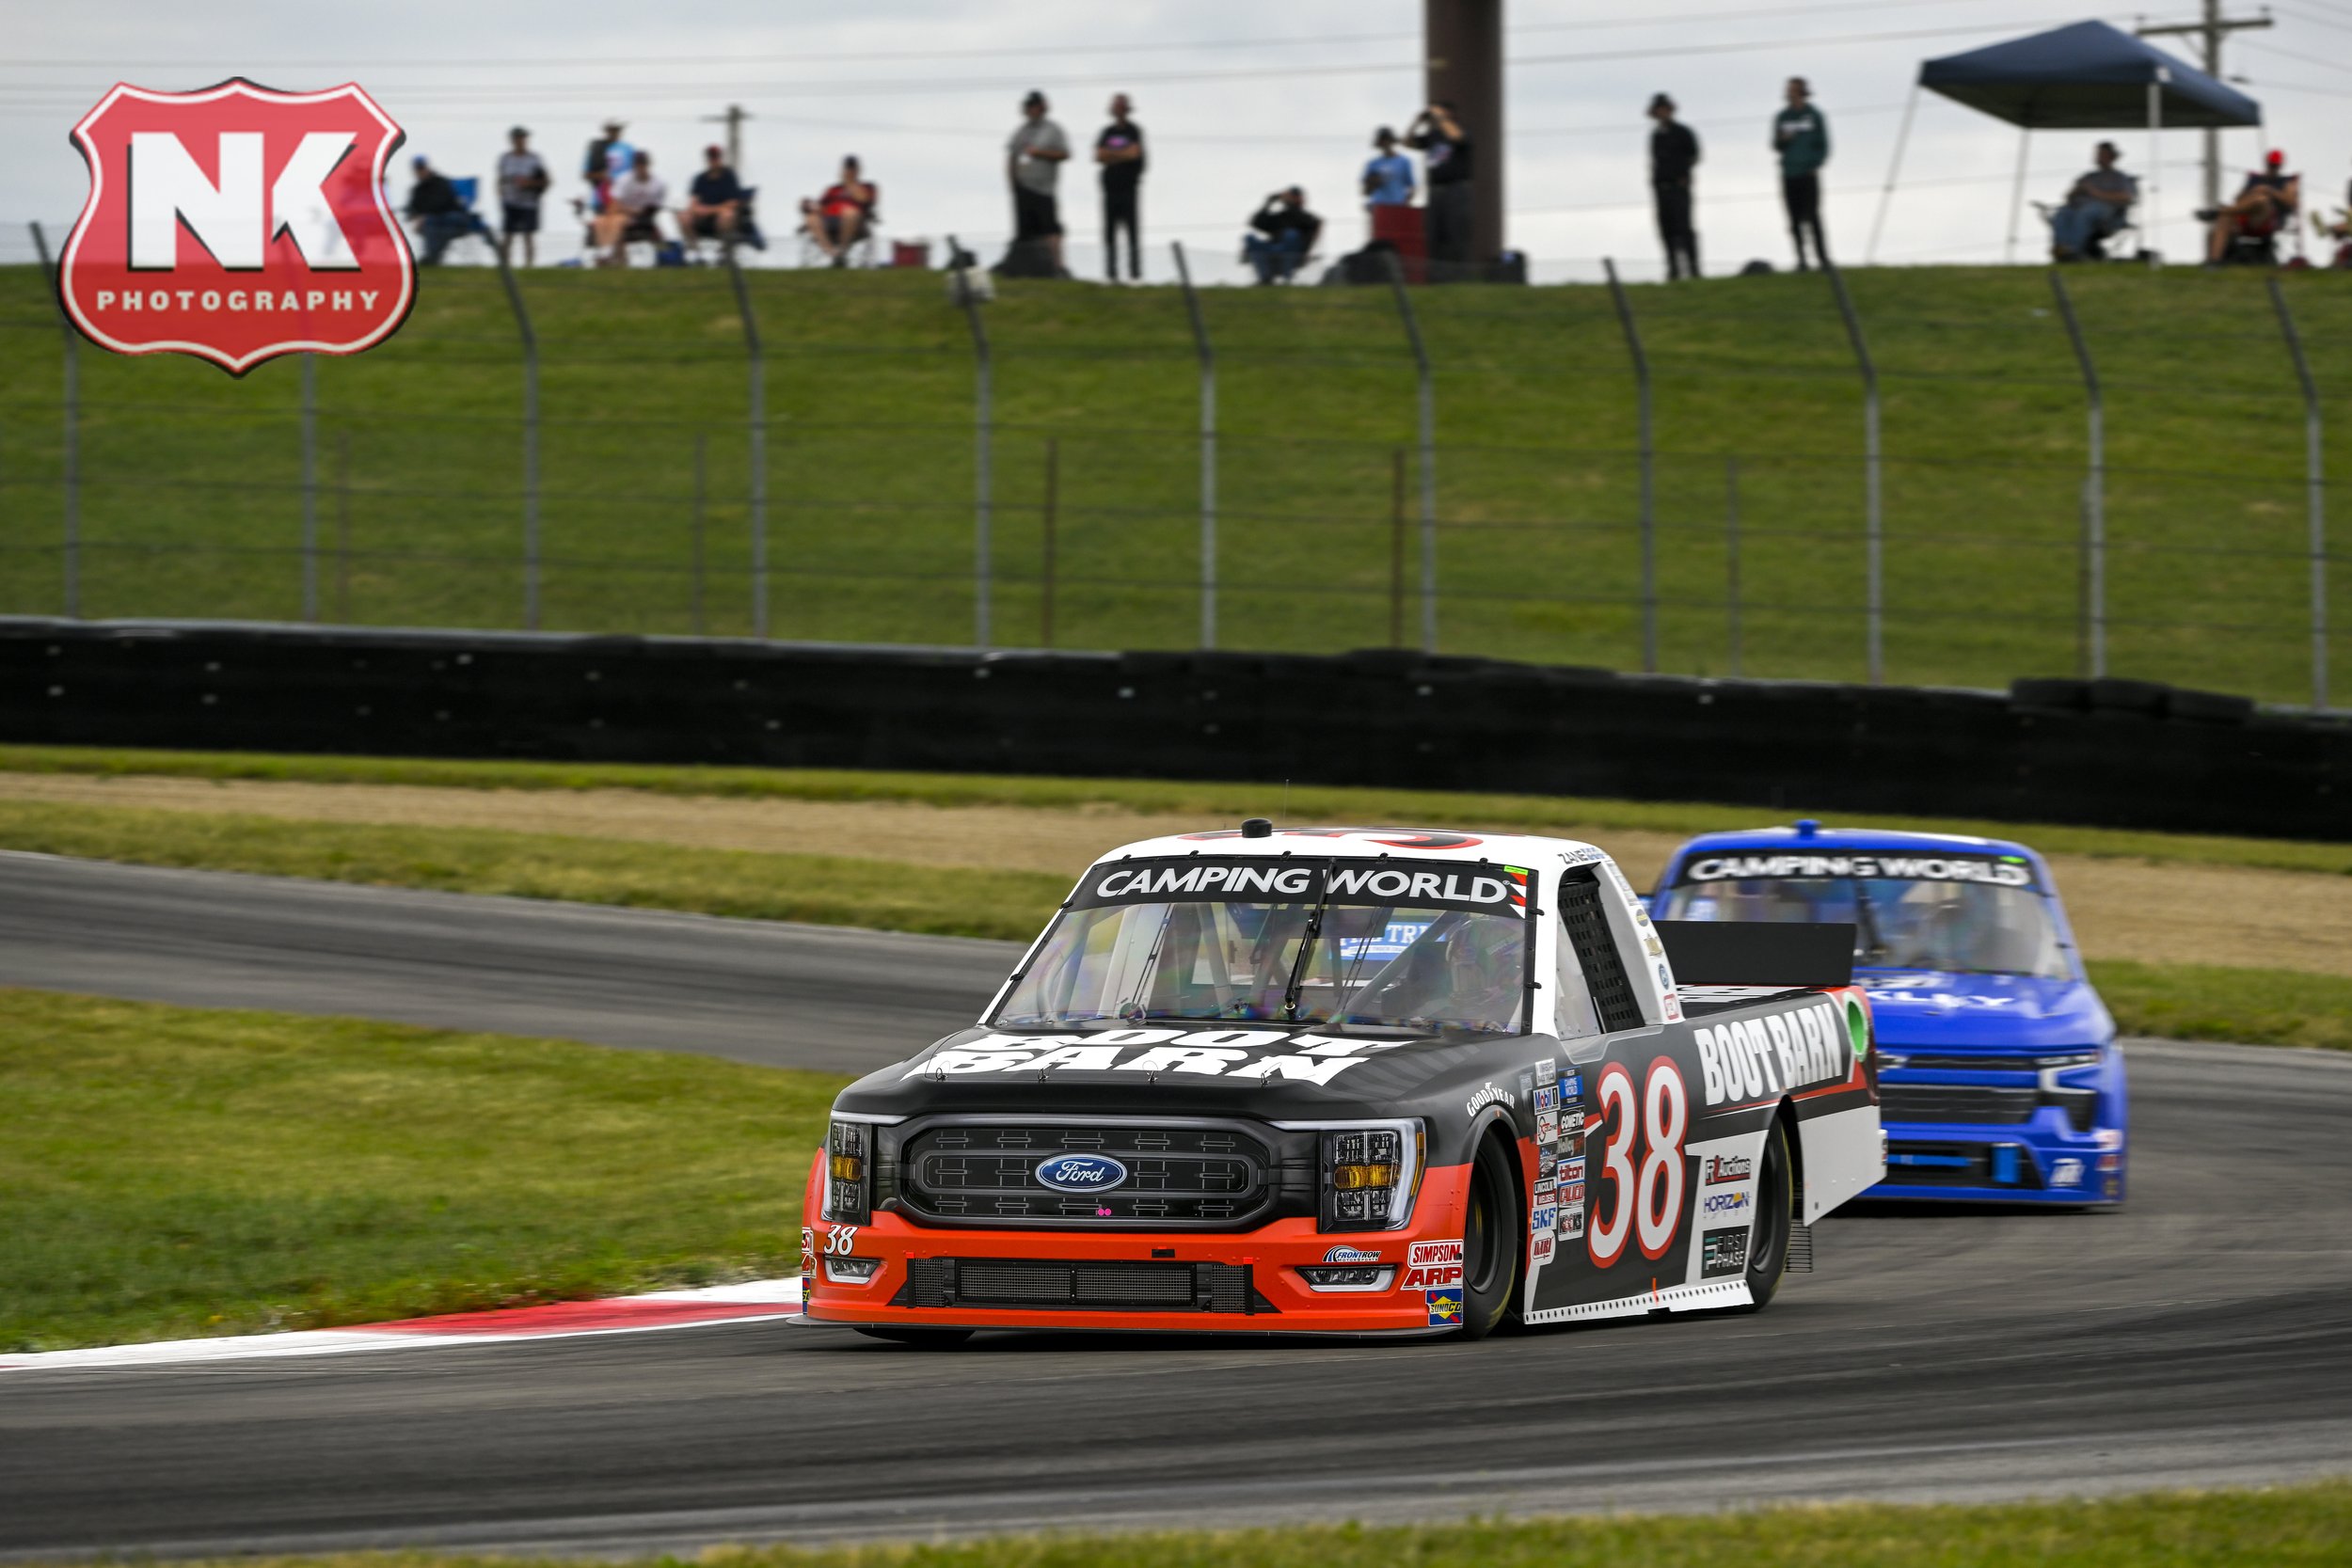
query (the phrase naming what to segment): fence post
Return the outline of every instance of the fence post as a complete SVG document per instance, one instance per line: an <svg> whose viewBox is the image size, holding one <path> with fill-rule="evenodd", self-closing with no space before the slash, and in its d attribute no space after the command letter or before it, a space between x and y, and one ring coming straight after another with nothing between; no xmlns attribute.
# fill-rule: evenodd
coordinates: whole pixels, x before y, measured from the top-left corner
<svg viewBox="0 0 2352 1568"><path fill-rule="evenodd" d="M1725 458L1726 512L1725 516L1727 619L1729 673L1734 678L1741 674L1742 657L1740 587L1739 483L1739 457L1732 455Z"/></svg>
<svg viewBox="0 0 2352 1568"><path fill-rule="evenodd" d="M2052 290L2084 379L2089 409L2089 459L2083 514L2084 605L2083 610L2086 673L2096 679L2106 673L2106 645L2104 404L2100 381L2061 274L2054 267L2049 274Z"/></svg>
<svg viewBox="0 0 2352 1568"><path fill-rule="evenodd" d="M1041 645L1049 650L1055 645L1054 605L1057 535L1058 437L1048 437L1046 444L1042 515L1042 554L1041 616Z"/></svg>
<svg viewBox="0 0 2352 1568"><path fill-rule="evenodd" d="M1865 334L1839 269L1823 257L1823 266L1831 283L1863 380L1865 398L1866 560L1866 664L1869 685L1881 684L1883 678L1883 620L1881 411L1879 383Z"/></svg>
<svg viewBox="0 0 2352 1568"><path fill-rule="evenodd" d="M1406 289L1402 266L1393 249L1386 254L1392 293L1417 365L1421 504L1421 554L1422 644L1423 653L1435 655L1438 646L1437 501L1434 388L1430 359Z"/></svg>
<svg viewBox="0 0 2352 1568"><path fill-rule="evenodd" d="M318 535L317 503L316 354L305 353L301 357L301 412L300 422L302 485L302 617L307 624L319 621L317 554Z"/></svg>
<svg viewBox="0 0 2352 1568"><path fill-rule="evenodd" d="M724 248L725 261L742 325L748 362L748 466L751 546L753 637L763 640L771 636L769 547L767 525L767 457L768 431L764 349L746 281L731 244Z"/></svg>
<svg viewBox="0 0 2352 1568"><path fill-rule="evenodd" d="M1406 505L1406 455L1403 448L1392 451L1392 472L1389 646L1399 649L1404 645Z"/></svg>
<svg viewBox="0 0 2352 1568"><path fill-rule="evenodd" d="M535 332L503 246L494 248L501 281L521 339L524 371L522 418L525 624L528 630L538 630L541 625L541 578L539 437L540 430L538 346Z"/></svg>
<svg viewBox="0 0 2352 1568"><path fill-rule="evenodd" d="M691 520L691 623L695 636L705 635L707 630L706 599L706 563L707 456L707 433L698 428L694 443L694 498Z"/></svg>
<svg viewBox="0 0 2352 1568"><path fill-rule="evenodd" d="M1200 301L1189 273L1185 249L1181 241L1170 243L1182 285L1200 363L1200 639L1202 649L1215 649L1217 636L1216 447L1217 432L1216 362Z"/></svg>
<svg viewBox="0 0 2352 1568"><path fill-rule="evenodd" d="M69 619L81 617L79 478L79 414L78 334L65 312L54 265L41 224L35 220L29 227L63 334L63 426L62 438L63 547L62 554L64 613Z"/></svg>
<svg viewBox="0 0 2352 1568"><path fill-rule="evenodd" d="M2268 279L2271 299L2297 375L2305 404L2308 533L2311 607L2310 630L2312 652L2312 706L2316 712L2328 706L2327 571L2322 417L2317 389L2296 325L2275 273Z"/></svg>
<svg viewBox="0 0 2352 1568"><path fill-rule="evenodd" d="M1655 457L1653 435L1653 404L1650 370L1630 305L1612 259L1603 259L1606 277L1633 366L1637 384L1643 670L1654 673L1659 666L1659 642L1655 513Z"/></svg>
<svg viewBox="0 0 2352 1568"><path fill-rule="evenodd" d="M976 353L975 646L984 649L991 645L993 484L993 373L989 341L978 312L978 301L970 282L970 264L955 265L964 255L952 233L946 238L957 297L966 316Z"/></svg>
<svg viewBox="0 0 2352 1568"><path fill-rule="evenodd" d="M346 429L338 431L337 522L337 625L351 625L349 591L350 543L350 432Z"/></svg>

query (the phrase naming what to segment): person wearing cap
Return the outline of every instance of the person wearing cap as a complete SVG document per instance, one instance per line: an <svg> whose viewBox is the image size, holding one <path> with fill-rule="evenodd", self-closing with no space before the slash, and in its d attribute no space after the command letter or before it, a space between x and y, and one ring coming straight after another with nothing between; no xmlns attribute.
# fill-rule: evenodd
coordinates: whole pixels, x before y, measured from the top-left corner
<svg viewBox="0 0 2352 1568"><path fill-rule="evenodd" d="M690 184L689 201L679 214L681 228L690 240L697 236L718 239L724 245L732 242L739 225L745 195L735 171L727 165L725 149L713 143L706 148L706 165Z"/></svg>
<svg viewBox="0 0 2352 1568"><path fill-rule="evenodd" d="M1139 184L1146 166L1144 134L1132 119L1132 102L1124 92L1114 95L1107 107L1112 119L1098 135L1094 155L1099 166L1107 280L1118 281L1118 237L1122 229L1126 236L1130 278L1141 281L1139 237Z"/></svg>
<svg viewBox="0 0 2352 1568"><path fill-rule="evenodd" d="M1700 276L1697 244L1692 219L1693 173L1702 152L1695 133L1676 119L1677 105L1668 94L1655 93L1646 112L1656 124L1650 138L1650 176L1659 228L1666 251L1669 280Z"/></svg>
<svg viewBox="0 0 2352 1568"><path fill-rule="evenodd" d="M414 182L403 213L415 222L425 249L420 262L428 265L439 263L449 245L470 230L474 222L451 182L432 167L427 158L420 154L412 159Z"/></svg>
<svg viewBox="0 0 2352 1568"><path fill-rule="evenodd" d="M852 154L844 158L837 181L814 200L803 202L803 224L816 246L829 257L833 267L846 266L850 252L871 227L879 198L878 186L863 178L860 160Z"/></svg>
<svg viewBox="0 0 2352 1568"><path fill-rule="evenodd" d="M2113 142L2101 141L2094 150L2094 167L2076 181L2063 205L2050 214L2053 261L2063 262L2078 261L2093 255L2093 245L2122 229L2138 194L2136 180L2116 166L2121 151Z"/></svg>
<svg viewBox="0 0 2352 1568"><path fill-rule="evenodd" d="M1360 181L1368 208L1410 206L1418 188L1413 161L1398 150L1398 139L1393 130L1384 125L1375 132L1373 141L1375 155L1365 164Z"/></svg>
<svg viewBox="0 0 2352 1568"><path fill-rule="evenodd" d="M1069 141L1061 127L1047 117L1048 103L1042 91L1031 90L1022 102L1024 120L1008 143L1008 177L1014 201L1016 243L1042 244L1057 275L1062 269L1062 227L1058 215L1057 193L1059 165L1071 156Z"/></svg>
<svg viewBox="0 0 2352 1568"><path fill-rule="evenodd" d="M1771 145L1779 159L1785 205L1800 271L1808 270L1806 239L1809 232L1814 255L1824 267L1829 265L1820 210L1820 171L1831 151L1825 119L1811 100L1808 83L1802 77L1790 77L1785 87L1785 104L1772 120Z"/></svg>
<svg viewBox="0 0 2352 1568"><path fill-rule="evenodd" d="M652 171L651 155L642 150L632 152L629 171L612 182L607 209L597 216L594 225L596 243L604 249L597 264L623 268L628 265L627 245L635 239L661 243L658 218L666 206L669 186Z"/></svg>
<svg viewBox="0 0 2352 1568"><path fill-rule="evenodd" d="M511 244L518 235L522 241L524 266L535 264L535 234L538 230L541 196L551 182L544 162L529 147L529 129L518 125L510 130L510 147L497 161L497 180L501 209L501 257L509 259Z"/></svg>
<svg viewBox="0 0 2352 1568"><path fill-rule="evenodd" d="M2288 224L2299 209L2299 176L2283 172L2285 154L2274 149L2265 154L2264 169L2249 174L2237 197L2224 208L2201 210L2198 215L2211 222L2207 265L2217 265L2226 261L2232 246L2241 237L2266 241Z"/></svg>
<svg viewBox="0 0 2352 1568"><path fill-rule="evenodd" d="M612 118L604 122L601 134L588 143L581 169L582 178L596 189L599 209L605 187L630 166L634 150L624 138L625 121Z"/></svg>

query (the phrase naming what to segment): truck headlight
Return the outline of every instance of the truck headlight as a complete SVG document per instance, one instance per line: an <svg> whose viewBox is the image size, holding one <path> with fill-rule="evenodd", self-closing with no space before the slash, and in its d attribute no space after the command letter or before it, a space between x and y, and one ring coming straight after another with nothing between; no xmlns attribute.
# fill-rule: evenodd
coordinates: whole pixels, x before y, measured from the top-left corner
<svg viewBox="0 0 2352 1568"><path fill-rule="evenodd" d="M1319 1230L1333 1231L1397 1228L1408 1222L1424 1162L1424 1134L1419 1122L1396 1122L1325 1130L1321 1136Z"/></svg>
<svg viewBox="0 0 2352 1568"><path fill-rule="evenodd" d="M870 1148L872 1129L856 1121L833 1120L828 1133L824 1218L838 1224L864 1225L870 1220L872 1188Z"/></svg>

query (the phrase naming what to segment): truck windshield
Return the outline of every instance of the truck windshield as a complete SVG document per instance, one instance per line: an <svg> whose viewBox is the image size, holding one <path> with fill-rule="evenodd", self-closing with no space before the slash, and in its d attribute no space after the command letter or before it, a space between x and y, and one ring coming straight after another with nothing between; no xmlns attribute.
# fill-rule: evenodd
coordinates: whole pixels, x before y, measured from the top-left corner
<svg viewBox="0 0 2352 1568"><path fill-rule="evenodd" d="M1476 863L1200 859L1128 861L1091 869L989 1024L999 1028L1053 1027L1161 1020L1258 1022L1430 1033L1450 1030L1505 1035L1524 1029L1530 931L1525 872Z"/></svg>
<svg viewBox="0 0 2352 1568"><path fill-rule="evenodd" d="M2065 978L2070 974L2041 893L2030 887L1970 879L1889 876L1788 875L1683 879L1661 898L1658 913L1666 920L1852 923L1856 929L1857 966ZM1721 863L1699 861L1692 868L1708 869Z"/></svg>

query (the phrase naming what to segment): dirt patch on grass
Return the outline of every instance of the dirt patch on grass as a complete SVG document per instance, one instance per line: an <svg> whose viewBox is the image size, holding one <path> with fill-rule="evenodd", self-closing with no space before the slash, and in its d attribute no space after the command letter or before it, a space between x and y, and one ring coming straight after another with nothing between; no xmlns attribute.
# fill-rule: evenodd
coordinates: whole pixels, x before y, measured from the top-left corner
<svg viewBox="0 0 2352 1568"><path fill-rule="evenodd" d="M851 856L918 864L1036 871L1073 876L1104 849L1136 839L1232 824L1200 815L1139 813L1113 807L1041 808L686 797L628 790L548 791L0 773L0 799L430 828L465 827L764 852ZM2086 952L2094 957L2352 974L2352 877L2060 855L2052 861ZM1582 834L1614 854L1640 886L1654 877L1679 835L1595 828Z"/></svg>

